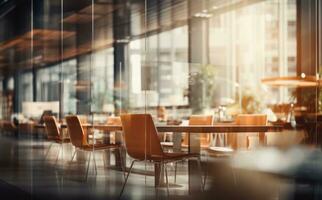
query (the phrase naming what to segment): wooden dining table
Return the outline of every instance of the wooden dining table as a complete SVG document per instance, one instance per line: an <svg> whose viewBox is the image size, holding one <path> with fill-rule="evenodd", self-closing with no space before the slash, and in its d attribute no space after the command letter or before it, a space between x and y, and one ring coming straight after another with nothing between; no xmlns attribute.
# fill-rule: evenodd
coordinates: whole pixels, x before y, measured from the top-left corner
<svg viewBox="0 0 322 200"><path fill-rule="evenodd" d="M220 123L212 125L184 125L186 126L178 125L160 125L156 124L156 128L158 132L188 133L189 142L188 153L200 153L200 139L199 135L202 133L225 133L232 134L253 133L257 133L264 134L267 132L279 132L283 130L283 126L279 125L240 125L233 123ZM189 191L191 192L200 190L200 176L196 162L192 161L188 161L188 179ZM118 125L96 124L81 124L85 128L89 128L101 130L104 133L117 132L122 131L122 126ZM155 164L155 186L159 186L164 183L162 171L163 171L161 166ZM45 125L40 124L35 126L37 128L45 128ZM62 124L59 126L63 129L67 128L67 124Z"/></svg>
<svg viewBox="0 0 322 200"><path fill-rule="evenodd" d="M238 133L261 132L277 132L283 129L283 125L238 125L234 123L220 123L212 125L187 125L183 126L179 125L156 125L157 132L176 132L197 133ZM118 131L122 131L122 126L118 125L96 124L81 124L85 128L91 128L100 130L108 132ZM37 128L45 128L45 124L38 124L34 126ZM64 129L67 128L67 124L61 124L60 127Z"/></svg>

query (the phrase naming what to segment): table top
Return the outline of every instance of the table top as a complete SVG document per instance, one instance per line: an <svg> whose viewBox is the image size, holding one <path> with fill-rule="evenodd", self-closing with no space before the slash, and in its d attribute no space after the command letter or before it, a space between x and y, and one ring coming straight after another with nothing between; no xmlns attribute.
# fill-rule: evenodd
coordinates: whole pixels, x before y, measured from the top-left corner
<svg viewBox="0 0 322 200"><path fill-rule="evenodd" d="M206 125L190 125L186 126L174 125L156 125L156 129L160 132L177 132L198 133L227 133L258 132L278 132L283 130L283 126L279 125L241 125L225 123L224 124ZM91 128L98 129L104 131L122 131L122 126L118 125L95 124L83 124L82 126L85 128ZM45 125L39 124L35 126L37 127L35 128L45 128ZM63 124L62 123L61 128L67 128L67 124Z"/></svg>

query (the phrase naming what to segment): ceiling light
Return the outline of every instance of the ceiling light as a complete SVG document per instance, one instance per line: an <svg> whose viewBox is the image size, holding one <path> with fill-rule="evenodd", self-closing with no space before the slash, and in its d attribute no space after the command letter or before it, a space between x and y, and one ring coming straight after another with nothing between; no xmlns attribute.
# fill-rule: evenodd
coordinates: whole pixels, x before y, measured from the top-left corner
<svg viewBox="0 0 322 200"><path fill-rule="evenodd" d="M194 15L195 17L204 18L209 18L213 15L212 14L204 13L199 13L201 12L197 13Z"/></svg>

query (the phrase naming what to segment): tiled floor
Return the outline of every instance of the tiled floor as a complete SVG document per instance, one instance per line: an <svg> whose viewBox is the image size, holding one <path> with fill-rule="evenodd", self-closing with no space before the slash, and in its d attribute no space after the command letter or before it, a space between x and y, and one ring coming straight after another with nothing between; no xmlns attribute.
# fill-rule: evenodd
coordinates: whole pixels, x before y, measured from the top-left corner
<svg viewBox="0 0 322 200"><path fill-rule="evenodd" d="M58 157L60 145L53 145L45 161L45 155L50 144L44 140L24 136L17 138L10 136L0 136L0 178L3 182L2 190L15 192L7 192L8 199L13 195L22 194L27 199L31 198L36 199L114 199L118 198L124 179L122 171L111 169L115 162L113 153L109 152L96 152L95 157L97 165L97 176L95 173L93 161L89 169L89 176L87 181L85 180L86 168L86 155L81 153L77 155L73 162L70 162L73 150L71 144L64 144L62 155ZM130 177L127 185L123 194L122 199L163 199L168 198L166 189L160 189L156 190L154 187L154 177L133 173ZM170 198L184 198L188 195L187 184L187 163L178 164L179 168L177 178L178 187L170 188ZM152 172L154 168L151 164L140 163L135 166L137 172L145 169ZM174 177L174 167L169 166L169 181L173 183ZM130 160L127 157L127 168L130 164Z"/></svg>
<svg viewBox="0 0 322 200"><path fill-rule="evenodd" d="M94 166L92 161L89 170L89 175L87 181L85 178L88 154L84 153L77 154L76 158L71 162L73 147L69 144L64 144L62 154L58 157L60 146L57 144L53 145L45 159L46 152L48 151L50 143L45 140L24 136L17 138L10 136L5 136L0 134L0 199L53 199L57 200L62 199L118 199L124 180L123 171L115 169L115 155L113 151L103 152L95 152L95 158L97 166L97 174L95 174ZM188 167L187 162L178 163L177 184L169 189L169 197L166 188L156 189L154 186L153 165L148 163L140 163L135 166L134 173L131 174L127 185L121 199L230 199L265 199L269 200L282 199L304 199L319 199L312 196L313 187L306 184L298 184L294 185L294 181L290 180L280 180L273 177L254 172L238 172L226 165L220 168L221 164L228 164L217 158L213 158L209 157L202 157L204 169L206 165L209 173L207 178L206 192L188 194ZM174 166L169 165L169 182L174 184ZM131 160L127 157L127 167L129 167ZM145 175L141 174L146 171L150 172ZM207 166L205 161L207 158L209 161ZM225 157L224 161L228 161Z"/></svg>

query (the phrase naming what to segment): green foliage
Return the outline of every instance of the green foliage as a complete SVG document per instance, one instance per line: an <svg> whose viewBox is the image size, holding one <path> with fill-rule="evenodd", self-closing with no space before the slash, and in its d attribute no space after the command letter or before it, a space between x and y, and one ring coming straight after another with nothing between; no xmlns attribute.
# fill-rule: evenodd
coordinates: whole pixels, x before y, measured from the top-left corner
<svg viewBox="0 0 322 200"><path fill-rule="evenodd" d="M193 78L193 82L194 88L198 88L199 90L200 91L196 91L195 90L196 94L193 94L193 98L195 98L195 102L197 102L197 107L199 108L195 108L194 107L195 111L200 112L204 109L210 108L212 106L214 93L215 85L215 76L217 72L215 71L217 71L215 66L210 64L205 64L207 65L201 65L197 73L196 72Z"/></svg>
<svg viewBox="0 0 322 200"><path fill-rule="evenodd" d="M242 113L246 114L250 114L259 113L262 111L263 107L263 106L260 99L259 93L257 93L253 90L249 88L245 88L244 90L243 88L241 95L242 95L241 104L242 109Z"/></svg>

